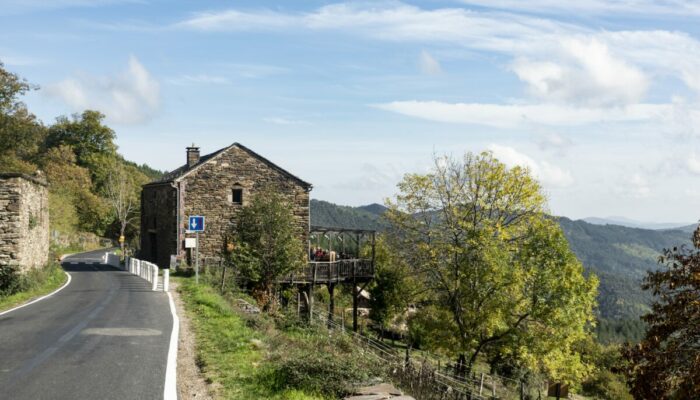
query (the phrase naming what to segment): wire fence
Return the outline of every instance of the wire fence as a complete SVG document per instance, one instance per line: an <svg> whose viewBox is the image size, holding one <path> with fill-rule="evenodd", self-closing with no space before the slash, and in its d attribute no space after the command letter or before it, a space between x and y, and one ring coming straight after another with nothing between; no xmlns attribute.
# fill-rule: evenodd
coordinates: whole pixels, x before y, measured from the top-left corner
<svg viewBox="0 0 700 400"><path fill-rule="evenodd" d="M412 358L408 350L403 354L393 347L383 342L345 328L342 324L329 319L326 312L311 311L312 320L326 327L330 330L340 332L352 338L355 343L384 363L393 379L401 387L419 400L467 400L496 399L513 400L542 399L545 383L531 383L487 373L458 374L456 366L448 364L443 366L430 361L426 358L419 360Z"/></svg>
<svg viewBox="0 0 700 400"><path fill-rule="evenodd" d="M361 353L368 354L383 363L394 382L418 400L482 400L491 399L514 400L538 400L546 398L546 382L527 382L484 372L473 371L469 374L460 373L460 368L454 364L434 362L435 357L425 357L419 360L412 356L410 350L401 351L393 346L364 334L346 328L344 318L341 322L328 318L328 311L311 310L310 323L319 325L328 329L330 334L337 333L350 337ZM240 290L242 278L235 273L233 268L227 267L226 263L218 259L204 261L199 277L211 285L220 289L222 293L227 289ZM238 306L246 313L260 313L259 308L242 299L237 299Z"/></svg>

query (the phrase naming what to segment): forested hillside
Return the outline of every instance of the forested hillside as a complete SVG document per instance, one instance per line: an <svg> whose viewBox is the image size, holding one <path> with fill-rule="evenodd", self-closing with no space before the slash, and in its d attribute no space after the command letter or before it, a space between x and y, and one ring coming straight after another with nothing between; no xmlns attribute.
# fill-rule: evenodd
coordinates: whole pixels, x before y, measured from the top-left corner
<svg viewBox="0 0 700 400"><path fill-rule="evenodd" d="M584 265L587 271L593 271L600 279L599 294L598 298L600 322L599 333L605 337L603 341L613 341L620 338L634 339L640 336L643 329L638 317L649 310L649 295L641 289L640 284L647 271L658 268L657 260L663 249L690 243L690 227L672 230L653 230L632 228L615 225L594 225L581 220L574 221L560 216L559 222L573 251ZM373 229L381 230L385 225L380 217L385 208L378 204L359 207L338 206L324 201L312 200L311 207L312 224L316 225Z"/></svg>
<svg viewBox="0 0 700 400"><path fill-rule="evenodd" d="M60 116L50 125L37 119L19 98L34 87L16 75L4 69L0 62L0 144L0 171L42 175L48 182L51 229L60 233L88 232L117 239L121 230L121 221L117 218L113 203L116 196L122 196L134 205L126 218L126 236L128 241L136 241L138 232L138 204L141 185L159 176L162 172L125 160L119 153L115 143L116 133L104 123L104 116L98 112L89 110L70 116ZM122 193L114 193L117 188Z"/></svg>

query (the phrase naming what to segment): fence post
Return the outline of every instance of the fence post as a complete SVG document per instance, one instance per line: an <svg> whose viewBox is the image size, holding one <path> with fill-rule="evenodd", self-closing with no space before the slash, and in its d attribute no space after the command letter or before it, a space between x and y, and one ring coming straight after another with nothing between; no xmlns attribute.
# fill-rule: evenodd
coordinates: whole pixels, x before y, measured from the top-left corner
<svg viewBox="0 0 700 400"><path fill-rule="evenodd" d="M496 384L495 375L491 375L492 396L495 400L496 396Z"/></svg>
<svg viewBox="0 0 700 400"><path fill-rule="evenodd" d="M224 262L223 266L220 262L220 266L224 267L223 268L222 273L221 282L221 286L220 291L222 295L224 292L225 283L226 269L226 265Z"/></svg>
<svg viewBox="0 0 700 400"><path fill-rule="evenodd" d="M480 384L479 391L479 395L481 396L483 391L484 377L484 373L481 373Z"/></svg>
<svg viewBox="0 0 700 400"><path fill-rule="evenodd" d="M164 269L163 272L163 290L164 292L168 292L169 288L169 269Z"/></svg>
<svg viewBox="0 0 700 400"><path fill-rule="evenodd" d="M157 290L158 280L159 271L159 267L157 265L153 265L153 281L152 290L155 291Z"/></svg>

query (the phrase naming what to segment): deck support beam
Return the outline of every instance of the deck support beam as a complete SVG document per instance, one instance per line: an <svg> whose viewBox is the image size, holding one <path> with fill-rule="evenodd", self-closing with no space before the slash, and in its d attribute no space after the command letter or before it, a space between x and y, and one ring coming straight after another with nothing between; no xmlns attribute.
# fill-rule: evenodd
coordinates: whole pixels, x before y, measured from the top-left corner
<svg viewBox="0 0 700 400"><path fill-rule="evenodd" d="M334 291L335 285L334 283L330 283L326 286L328 287L329 296L329 300L328 319L327 317L328 323L328 328L331 329L333 324L334 316L335 303L334 300Z"/></svg>

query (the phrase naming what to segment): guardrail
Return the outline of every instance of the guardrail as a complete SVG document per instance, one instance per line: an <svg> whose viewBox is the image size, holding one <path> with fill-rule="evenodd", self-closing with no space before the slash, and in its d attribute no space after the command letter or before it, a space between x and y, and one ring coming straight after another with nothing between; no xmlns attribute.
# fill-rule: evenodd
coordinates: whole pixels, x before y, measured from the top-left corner
<svg viewBox="0 0 700 400"><path fill-rule="evenodd" d="M138 276L144 279L152 284L152 290L157 292L158 288L159 274L160 268L156 265L147 261L127 256L123 264L122 263L119 256L113 253L106 252L104 256L104 264L110 265ZM166 293L169 289L169 270L164 268L163 273L162 290Z"/></svg>

